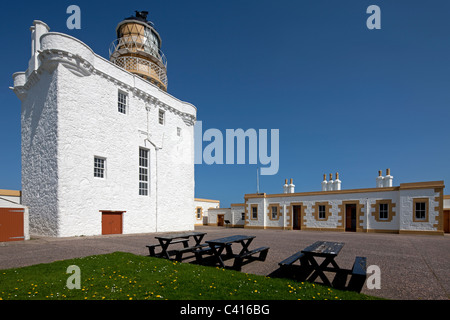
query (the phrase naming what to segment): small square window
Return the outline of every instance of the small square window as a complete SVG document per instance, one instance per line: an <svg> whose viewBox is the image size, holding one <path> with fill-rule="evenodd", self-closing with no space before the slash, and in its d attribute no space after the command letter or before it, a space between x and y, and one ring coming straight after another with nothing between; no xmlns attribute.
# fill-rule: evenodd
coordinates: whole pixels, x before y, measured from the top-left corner
<svg viewBox="0 0 450 320"><path fill-rule="evenodd" d="M119 91L118 94L118 112L121 113L126 114L127 112L128 95L126 93Z"/></svg>
<svg viewBox="0 0 450 320"><path fill-rule="evenodd" d="M106 159L104 158L98 157L94 157L94 177L101 178L105 178L106 163Z"/></svg>
<svg viewBox="0 0 450 320"><path fill-rule="evenodd" d="M241 219L244 220L245 220L245 212L242 212L241 215Z"/></svg>
<svg viewBox="0 0 450 320"><path fill-rule="evenodd" d="M160 109L159 112L159 124L164 125L165 123L165 111Z"/></svg>
<svg viewBox="0 0 450 320"><path fill-rule="evenodd" d="M179 127L177 127L177 136L181 136L181 128Z"/></svg>

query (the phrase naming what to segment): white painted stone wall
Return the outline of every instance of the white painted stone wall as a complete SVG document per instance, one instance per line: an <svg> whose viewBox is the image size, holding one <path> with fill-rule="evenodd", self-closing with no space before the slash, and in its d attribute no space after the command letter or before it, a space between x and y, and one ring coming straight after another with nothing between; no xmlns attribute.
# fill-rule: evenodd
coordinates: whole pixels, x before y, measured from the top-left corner
<svg viewBox="0 0 450 320"><path fill-rule="evenodd" d="M444 199L444 209L450 209L450 199Z"/></svg>
<svg viewBox="0 0 450 320"><path fill-rule="evenodd" d="M231 222L231 209L229 208L210 208L208 212L208 225L212 225L213 226L217 225L218 221L217 215L224 215L224 220L227 220ZM224 221L224 226L226 226L226 225Z"/></svg>
<svg viewBox="0 0 450 320"><path fill-rule="evenodd" d="M400 204L402 213L400 221L400 230L428 231L433 231L437 230L434 225L439 223L437 217L440 213L434 209L439 205L439 201L435 201L435 197L439 197L440 194L434 192L434 189L413 189L411 190L400 190ZM413 198L429 198L428 207L428 220L423 222L415 222L413 218L414 213L413 208Z"/></svg>
<svg viewBox="0 0 450 320"><path fill-rule="evenodd" d="M123 211L123 233L157 232L191 230L195 227L192 211L194 204L194 168L193 125L196 115L195 106L179 100L146 81L114 65L96 54L86 45L77 39L60 33L49 32L40 37L41 51L39 55L40 65L36 73L17 73L14 77L14 90L22 101L22 181L23 203L30 207L30 223L33 233L54 236L101 235L101 210ZM138 195L139 179L139 147L149 149L150 171L149 197ZM106 157L106 179L93 177L94 156ZM118 90L128 93L128 107L127 114L118 113L117 102ZM158 109L165 110L165 125L158 124ZM181 136L177 136L177 128L181 128ZM160 149L156 150L147 137Z"/></svg>
<svg viewBox="0 0 450 320"><path fill-rule="evenodd" d="M234 205L235 206L231 205L231 224L234 226L243 227L245 223L245 219L242 219L242 214L244 213L245 215L245 205L238 206Z"/></svg>
<svg viewBox="0 0 450 320"><path fill-rule="evenodd" d="M319 229L326 229L345 228L345 212L341 215L339 206L345 201L357 201L362 207L362 216L357 220L358 228L373 230L399 231L403 230L428 231L437 231L437 227L439 211L434 209L440 204L435 200L440 194L433 189L435 188L423 188L419 189L395 190L388 191L384 190L370 192L340 193L330 193L307 195L276 196L272 195L270 197L248 198L246 204L248 212L246 227L272 228L285 228L292 224L288 216L291 203L299 202L303 203L305 212L304 221L306 228ZM393 212L393 218L389 221L377 221L374 214L376 209L372 206L378 200L391 200L391 203L396 205L392 208ZM429 198L428 208L429 212L429 219L425 222L414 222L413 216L414 212L413 207L413 198ZM317 220L315 217L315 210L314 206L316 202L326 202L331 206L330 211L330 215L327 220ZM268 206L271 204L278 204L281 208L281 214L277 220L269 219L269 213ZM258 220L251 219L251 204L258 204Z"/></svg>

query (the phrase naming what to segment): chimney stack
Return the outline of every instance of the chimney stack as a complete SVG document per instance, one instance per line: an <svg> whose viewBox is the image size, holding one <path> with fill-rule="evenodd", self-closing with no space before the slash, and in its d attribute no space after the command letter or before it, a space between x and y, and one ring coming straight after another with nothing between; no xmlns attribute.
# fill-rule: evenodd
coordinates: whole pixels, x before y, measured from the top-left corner
<svg viewBox="0 0 450 320"><path fill-rule="evenodd" d="M390 175L390 169L388 169L390 168L386 169L386 175L384 179L384 187L392 187L393 185L393 176Z"/></svg>
<svg viewBox="0 0 450 320"><path fill-rule="evenodd" d="M322 191L327 191L327 183L328 183L326 179L326 174L323 175L323 180L321 184L322 184Z"/></svg>
<svg viewBox="0 0 450 320"><path fill-rule="evenodd" d="M341 190L341 180L339 180L339 174L340 173L336 172L336 178L334 182L334 190Z"/></svg>
<svg viewBox="0 0 450 320"><path fill-rule="evenodd" d="M288 179L285 179L285 183L283 187L283 193L288 193L288 184L287 183Z"/></svg>
<svg viewBox="0 0 450 320"><path fill-rule="evenodd" d="M332 178L332 174L330 173L329 175L330 179L328 183L327 184L327 190L329 191L333 191L334 189L334 182Z"/></svg>
<svg viewBox="0 0 450 320"><path fill-rule="evenodd" d="M295 191L295 185L293 184L293 180L291 177L290 182L290 183L288 187L288 193L294 193Z"/></svg>
<svg viewBox="0 0 450 320"><path fill-rule="evenodd" d="M382 176L382 172L380 169L378 172L378 177L376 179L376 186L377 188L384 187L384 177Z"/></svg>

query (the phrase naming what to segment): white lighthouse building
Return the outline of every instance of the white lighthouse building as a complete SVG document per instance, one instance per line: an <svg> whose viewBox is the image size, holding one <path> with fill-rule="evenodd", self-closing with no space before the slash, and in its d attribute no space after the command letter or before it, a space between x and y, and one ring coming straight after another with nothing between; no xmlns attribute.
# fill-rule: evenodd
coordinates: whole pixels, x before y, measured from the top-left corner
<svg viewBox="0 0 450 320"><path fill-rule="evenodd" d="M191 230L195 227L192 212L194 205L194 143L193 126L196 119L196 107L167 94L166 60L161 51L161 38L147 18L147 12L136 12L135 16L126 19L119 23L116 30L118 39L111 44L109 61L98 55L80 40L65 34L54 32L42 21L34 21L32 28L31 57L26 71L13 73L14 91L21 101L22 169L22 203L29 207L30 233L57 237L119 233L134 233Z"/></svg>

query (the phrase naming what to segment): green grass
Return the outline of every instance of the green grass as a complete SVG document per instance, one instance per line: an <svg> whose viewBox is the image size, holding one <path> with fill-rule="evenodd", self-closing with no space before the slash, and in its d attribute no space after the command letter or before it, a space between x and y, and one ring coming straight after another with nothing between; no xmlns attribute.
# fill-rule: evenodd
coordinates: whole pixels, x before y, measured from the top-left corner
<svg viewBox="0 0 450 320"><path fill-rule="evenodd" d="M245 300L290 300L294 299L309 300L363 300L376 298L348 291L340 291L335 289L306 282L297 282L292 280L267 277L243 273L226 269L207 267L186 263L179 263L168 260L135 255L129 253L115 252L115 253L61 261L14 269L0 270L0 299L7 300L104 300L110 299L127 300L222 300L226 299ZM69 265L75 265L79 267L81 272L81 289L68 289L66 283L71 274L66 272Z"/></svg>

